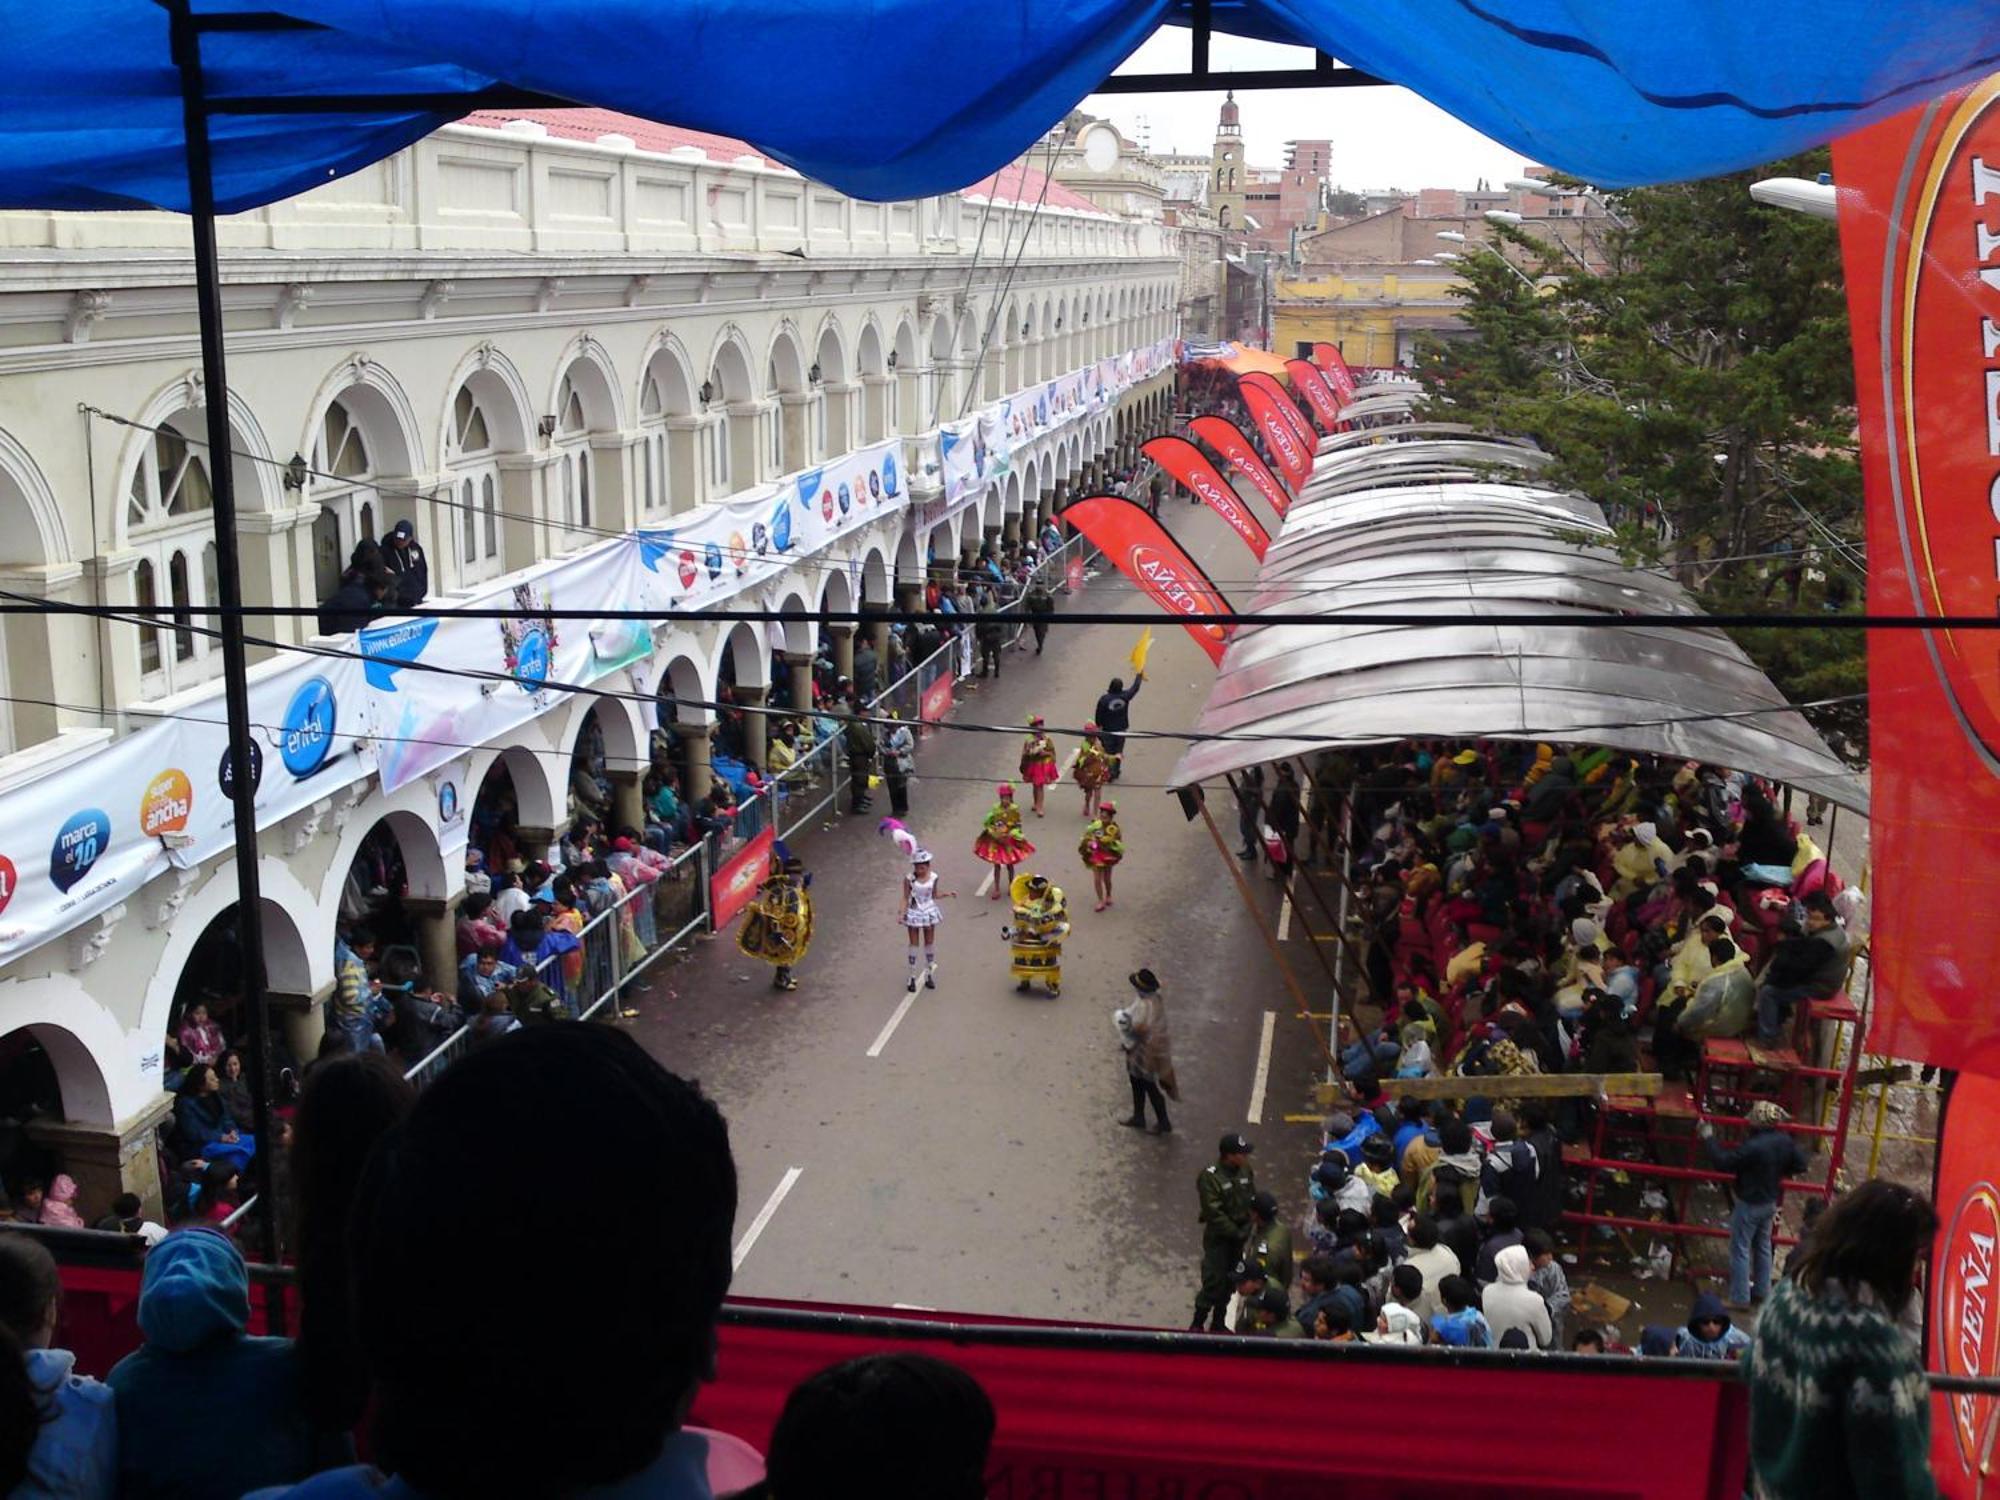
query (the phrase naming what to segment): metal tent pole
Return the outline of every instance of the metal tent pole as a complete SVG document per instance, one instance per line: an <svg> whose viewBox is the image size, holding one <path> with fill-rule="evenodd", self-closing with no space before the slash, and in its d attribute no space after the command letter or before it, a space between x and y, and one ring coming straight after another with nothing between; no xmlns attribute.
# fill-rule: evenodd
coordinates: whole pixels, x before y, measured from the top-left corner
<svg viewBox="0 0 2000 1500"><path fill-rule="evenodd" d="M257 1066L252 1079L256 1146L253 1168L268 1256L278 1259L277 1214L270 1162L276 1145L270 1129L271 1052L266 960L262 933L256 816L256 775L251 740L241 582L216 231L213 172L199 27L188 0L168 0L172 59L180 74L208 449L221 614L217 622L222 648L238 895L237 926L244 993L249 1003L250 1047ZM273 1297L268 1310L283 1333L283 1300Z"/></svg>

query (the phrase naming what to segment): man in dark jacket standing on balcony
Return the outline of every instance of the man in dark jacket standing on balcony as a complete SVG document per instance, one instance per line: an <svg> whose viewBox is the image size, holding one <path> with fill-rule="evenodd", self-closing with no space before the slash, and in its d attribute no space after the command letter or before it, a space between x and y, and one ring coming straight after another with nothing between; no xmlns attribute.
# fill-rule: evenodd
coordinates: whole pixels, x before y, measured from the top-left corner
<svg viewBox="0 0 2000 1500"><path fill-rule="evenodd" d="M406 519L397 522L391 531L382 550L384 565L394 583L393 605L408 609L423 603L428 593L428 562L424 550L416 540L413 523Z"/></svg>

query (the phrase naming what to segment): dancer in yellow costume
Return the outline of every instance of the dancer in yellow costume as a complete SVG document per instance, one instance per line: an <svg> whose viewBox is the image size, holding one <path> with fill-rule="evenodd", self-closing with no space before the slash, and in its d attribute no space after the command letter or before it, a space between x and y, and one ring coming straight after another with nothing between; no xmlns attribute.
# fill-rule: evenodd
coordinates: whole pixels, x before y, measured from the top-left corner
<svg viewBox="0 0 2000 1500"><path fill-rule="evenodd" d="M1002 936L1011 943L1011 974L1020 992L1028 992L1035 981L1044 981L1051 996L1060 994L1062 942L1070 929L1064 892L1041 875L1023 874L1015 877L1009 890L1014 913L1012 924L1002 928Z"/></svg>
<svg viewBox="0 0 2000 1500"><path fill-rule="evenodd" d="M773 987L785 992L799 988L793 969L804 958L811 942L813 927L812 901L808 891L811 878L805 871L802 862L778 844L773 850L771 874L760 884L737 936L740 951L774 965Z"/></svg>

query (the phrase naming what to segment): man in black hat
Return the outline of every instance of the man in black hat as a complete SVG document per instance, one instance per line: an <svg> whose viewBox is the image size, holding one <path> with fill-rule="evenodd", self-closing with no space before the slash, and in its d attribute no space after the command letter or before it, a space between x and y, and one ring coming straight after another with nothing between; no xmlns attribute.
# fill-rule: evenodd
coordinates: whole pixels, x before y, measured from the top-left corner
<svg viewBox="0 0 2000 1500"><path fill-rule="evenodd" d="M1243 1135L1231 1133L1220 1137L1217 1162L1204 1168L1197 1181L1199 1207L1198 1218L1204 1232L1201 1280L1190 1329L1201 1329L1206 1322L1216 1332L1225 1331L1226 1309L1232 1289L1230 1274L1254 1226L1253 1209L1257 1188L1247 1160L1255 1147Z"/></svg>
<svg viewBox="0 0 2000 1500"><path fill-rule="evenodd" d="M1133 1114L1120 1122L1133 1129L1144 1129L1146 1105L1149 1099L1155 1112L1154 1134L1165 1135L1173 1131L1167 1110L1167 1097L1180 1098L1173 1068L1170 1025L1159 981L1150 969L1140 969L1127 977L1136 994L1132 1002L1115 1013L1132 1094Z"/></svg>
<svg viewBox="0 0 2000 1500"><path fill-rule="evenodd" d="M398 521L392 529L382 550L383 562L394 583L393 604L402 607L413 607L422 603L428 594L428 563L424 550L416 540L413 523L407 519Z"/></svg>

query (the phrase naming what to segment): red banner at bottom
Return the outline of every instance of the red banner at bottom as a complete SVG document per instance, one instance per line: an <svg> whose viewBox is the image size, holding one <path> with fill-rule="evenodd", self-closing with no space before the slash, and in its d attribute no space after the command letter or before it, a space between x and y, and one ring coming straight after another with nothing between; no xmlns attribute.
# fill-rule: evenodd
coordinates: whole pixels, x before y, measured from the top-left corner
<svg viewBox="0 0 2000 1500"><path fill-rule="evenodd" d="M948 1359L978 1378L994 1402L999 1419L987 1474L987 1500L1317 1500L1326 1495L1388 1500L1741 1500L1747 1452L1747 1399L1741 1381L1654 1374L1664 1363L1608 1355L1588 1369L1538 1369L1528 1361L1450 1362L1426 1351L1406 1359L1346 1358L1341 1351L1292 1344L1304 1357L1265 1357L1248 1341L1215 1337L1211 1348L1039 1347L1004 1325L992 1329L993 1339L902 1338L833 1329L725 1324L721 1330L717 1380L698 1394L692 1421L737 1435L763 1451L790 1387L814 1371L862 1354L906 1350ZM1346 1443L1324 1439L1328 1412L1533 1412L1536 1420L1439 1422L1417 1443ZM1014 1320L951 1316L956 1323L1006 1325ZM818 1305L820 1313L880 1311Z"/></svg>
<svg viewBox="0 0 2000 1500"><path fill-rule="evenodd" d="M954 699L951 666L948 662L938 678L923 690L920 700L920 721L925 727L938 725L951 709Z"/></svg>
<svg viewBox="0 0 2000 1500"><path fill-rule="evenodd" d="M726 859L711 878L710 887L711 930L721 931L745 908L768 873L774 837L772 830L767 826Z"/></svg>

